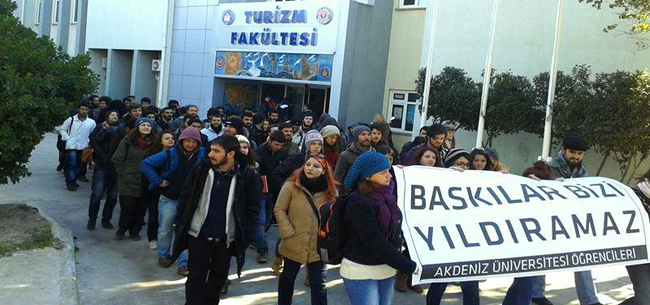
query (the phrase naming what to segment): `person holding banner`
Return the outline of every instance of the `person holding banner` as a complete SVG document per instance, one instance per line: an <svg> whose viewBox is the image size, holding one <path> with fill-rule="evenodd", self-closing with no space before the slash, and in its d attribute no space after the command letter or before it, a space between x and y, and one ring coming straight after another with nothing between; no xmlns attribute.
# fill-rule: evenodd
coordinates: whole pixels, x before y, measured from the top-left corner
<svg viewBox="0 0 650 305"><path fill-rule="evenodd" d="M474 149L470 154L470 169L475 170L487 170L492 171L494 167L491 160L489 155L482 149Z"/></svg>
<svg viewBox="0 0 650 305"><path fill-rule="evenodd" d="M635 294L634 297L625 301L621 305L626 304L630 305L637 304L650 304L650 264L641 264L643 265L626 266L629 277L633 285L633 289ZM650 211L650 170L641 177L641 178L636 188L633 189L646 209L646 211Z"/></svg>
<svg viewBox="0 0 650 305"><path fill-rule="evenodd" d="M447 148L443 146L447 135L447 131L445 127L441 124L433 124L427 128L426 143L418 146L413 147L401 160L402 164L406 165L410 164L416 151L417 151L423 147L427 147L436 151L436 156L438 160L443 160L448 152Z"/></svg>
<svg viewBox="0 0 650 305"><path fill-rule="evenodd" d="M561 148L557 155L547 164L553 177L565 179L587 177L588 175L586 169L582 163L585 153L590 148L585 141L576 137L568 137L563 140ZM598 299L595 285L590 271L583 271L579 272L575 272L575 285L578 298L581 305L597 305L601 304ZM539 305L554 305L544 296L545 284L545 276L538 276L533 278L533 294L532 303Z"/></svg>
<svg viewBox="0 0 650 305"><path fill-rule="evenodd" d="M317 249L317 238L319 227L319 209L322 204L335 200L338 194L331 169L323 155L312 155L307 158L302 167L295 171L289 179L283 185L278 197L274 212L278 225L281 241L279 247L279 252L284 258L284 269L280 276L278 284L278 304L291 304L294 288L294 282L302 265L306 265L310 279L311 297L311 304L327 304L327 292L325 288L326 274L326 265L320 258Z"/></svg>
<svg viewBox="0 0 650 305"><path fill-rule="evenodd" d="M347 238L340 270L351 305L387 305L392 303L394 282L397 270L409 274L420 274L420 269L416 263L399 252L403 241L401 232L402 214L397 204L397 199L395 195L395 185L389 172L390 166L386 157L380 153L374 152L365 152L355 160L345 178L345 187L352 190L347 201L347 206L344 218L347 230Z"/></svg>

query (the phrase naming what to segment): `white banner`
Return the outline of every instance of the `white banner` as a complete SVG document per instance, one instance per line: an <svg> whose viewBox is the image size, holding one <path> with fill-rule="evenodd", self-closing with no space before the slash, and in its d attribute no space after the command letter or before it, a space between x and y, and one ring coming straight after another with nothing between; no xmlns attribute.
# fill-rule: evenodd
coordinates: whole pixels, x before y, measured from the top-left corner
<svg viewBox="0 0 650 305"><path fill-rule="evenodd" d="M561 181L539 181L515 175L484 171L464 171L416 166L400 169L395 167L399 205L404 215L403 230L412 259L422 266L421 276L414 276L413 284L477 280L498 276L527 276L544 274L554 271L573 271L590 270L598 266L648 264L648 215L638 198L629 187L610 179L599 177L572 179Z"/></svg>
<svg viewBox="0 0 650 305"><path fill-rule="evenodd" d="M334 54L336 50L338 33L340 11L338 1L297 1L293 2L267 2L224 4L219 5L215 18L219 18L217 25L217 34L216 45L218 51L250 51L313 54Z"/></svg>

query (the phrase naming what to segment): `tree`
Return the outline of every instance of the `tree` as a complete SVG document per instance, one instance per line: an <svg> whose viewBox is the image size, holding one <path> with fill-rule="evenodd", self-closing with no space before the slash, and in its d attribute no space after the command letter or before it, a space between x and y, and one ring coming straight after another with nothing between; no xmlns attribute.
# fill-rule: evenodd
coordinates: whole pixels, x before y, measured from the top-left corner
<svg viewBox="0 0 650 305"><path fill-rule="evenodd" d="M606 4L610 9L614 9L619 11L617 14L619 19L627 21L632 24L621 32L628 35L637 41L637 46L641 49L645 49L649 47L650 40L646 34L650 32L650 2L647 0L611 0L606 2L605 0L577 0L580 2L584 2L590 4L597 9L601 9ZM617 24L612 24L602 29L606 32L617 30L620 26Z"/></svg>
<svg viewBox="0 0 650 305"><path fill-rule="evenodd" d="M26 166L33 149L42 139L45 133L50 131L65 119L70 105L80 103L83 97L95 91L99 80L88 67L91 58L87 55L71 57L55 47L54 43L47 37L39 37L31 30L21 25L11 14L16 7L14 3L8 0L0 0L0 118L0 184L13 183L30 174Z"/></svg>

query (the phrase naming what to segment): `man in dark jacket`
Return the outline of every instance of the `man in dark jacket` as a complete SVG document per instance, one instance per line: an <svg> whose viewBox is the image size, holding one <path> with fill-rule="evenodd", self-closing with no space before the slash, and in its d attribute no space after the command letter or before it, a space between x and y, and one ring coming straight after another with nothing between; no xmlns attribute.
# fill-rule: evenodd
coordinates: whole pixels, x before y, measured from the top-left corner
<svg viewBox="0 0 650 305"><path fill-rule="evenodd" d="M371 145L370 129L365 126L357 126L352 133L354 142L348 145L347 149L339 155L334 173L334 179L342 185L348 172L348 171L358 156L368 151L374 151Z"/></svg>
<svg viewBox="0 0 650 305"><path fill-rule="evenodd" d="M268 259L268 244L265 233L265 227L271 220L273 205L272 194L268 189L268 183L270 179L268 179L275 168L286 158L287 154L282 148L286 141L285 137L281 131L275 131L269 138L267 142L261 146L255 149L255 153L259 160L259 172L265 185L265 191L262 195L260 203L261 210L255 232L255 240L258 253L258 263L266 263Z"/></svg>
<svg viewBox="0 0 650 305"><path fill-rule="evenodd" d="M576 137L568 137L564 139L560 150L553 160L547 163L549 169L555 178L565 179L587 177L587 172L582 162L585 153L589 148L588 144L583 140ZM601 304L598 299L596 288L593 281L591 271L583 271L574 273L576 293L581 304ZM545 305L553 305L544 295L545 287L545 275L533 277L532 300L532 304Z"/></svg>
<svg viewBox="0 0 650 305"><path fill-rule="evenodd" d="M219 304L219 297L226 280L232 255L237 258L237 271L239 276L243 267L246 249L252 239L252 231L259 213L259 203L262 187L260 178L254 169L248 166L240 167L236 161L239 150L238 140L232 136L224 135L212 141L210 154L192 169L180 194L175 241L172 261L179 257L184 250L189 249L188 269L189 273L186 285L186 305Z"/></svg>
<svg viewBox="0 0 650 305"><path fill-rule="evenodd" d="M264 121L265 119L263 114L258 113L253 116L253 124L250 129L249 140L256 142L257 146L261 146L265 142L268 137L268 133L263 129Z"/></svg>
<svg viewBox="0 0 650 305"><path fill-rule="evenodd" d="M156 120L157 125L164 131L170 130L173 119L174 110L170 107L166 107L162 109L159 119Z"/></svg>
<svg viewBox="0 0 650 305"><path fill-rule="evenodd" d="M431 149L437 152L436 166L443 167L442 160L444 160L448 151L448 150L444 145L447 134L446 128L441 124L436 123L432 125L427 128L426 144L419 145L414 147L406 154L402 160L400 160L401 164L406 165L410 163L416 151L425 145L426 145Z"/></svg>
<svg viewBox="0 0 650 305"><path fill-rule="evenodd" d="M150 191L160 187L161 195L158 206L159 220L159 225L157 237L157 245L158 263L161 268L168 268L171 264L171 248L173 225L177 215L178 201L184 183L193 166L205 157L205 149L201 145L202 141L200 134L195 128L186 128L180 135L177 145L167 151L161 152L149 157L141 162L141 170L150 182L148 187ZM186 276L187 266L187 255L183 254L180 259L178 265L178 273Z"/></svg>
<svg viewBox="0 0 650 305"><path fill-rule="evenodd" d="M117 174L114 166L110 159L114 151L111 146L112 139L115 135L114 129L110 129L117 124L119 120L119 112L114 109L106 113L106 120L101 124L97 125L90 136L90 145L93 150L93 154L92 158L95 165L92 182L92 190L90 198L87 230L94 230L101 203L102 196L106 193L106 199L102 215L102 227L106 229L114 228L110 222L114 208L117 202L118 191L117 186Z"/></svg>

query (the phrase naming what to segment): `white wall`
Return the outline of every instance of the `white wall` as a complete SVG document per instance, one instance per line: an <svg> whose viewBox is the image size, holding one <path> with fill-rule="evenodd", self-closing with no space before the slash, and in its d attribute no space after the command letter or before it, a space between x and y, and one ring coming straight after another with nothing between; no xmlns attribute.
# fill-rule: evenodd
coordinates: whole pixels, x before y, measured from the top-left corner
<svg viewBox="0 0 650 305"><path fill-rule="evenodd" d="M165 21L167 14L167 1L159 0L112 0L108 1L88 1L86 44L87 49L99 49L162 50L165 32Z"/></svg>

